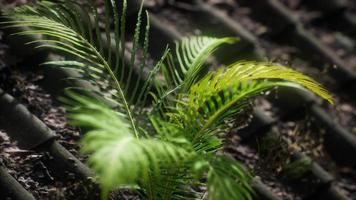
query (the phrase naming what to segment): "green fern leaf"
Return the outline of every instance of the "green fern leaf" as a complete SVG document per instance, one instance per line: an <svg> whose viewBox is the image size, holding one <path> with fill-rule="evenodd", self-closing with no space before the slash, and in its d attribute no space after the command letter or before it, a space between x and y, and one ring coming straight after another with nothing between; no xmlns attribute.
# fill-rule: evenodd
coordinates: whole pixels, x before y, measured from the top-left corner
<svg viewBox="0 0 356 200"><path fill-rule="evenodd" d="M81 141L83 145L82 152L90 154L89 163L96 172L103 189L102 195L104 199L112 189L128 186L141 189L142 195L148 199L194 199L197 195L190 186L195 185L207 185L209 199L252 199L252 191L249 185L251 177L239 163L231 158L215 154L221 148L223 141L219 133L225 133L226 121L244 112L251 99L278 86L302 89L306 89L333 103L331 95L319 84L309 77L291 69L280 65L266 62L236 62L226 69L221 69L206 75L205 60L223 44L231 44L239 39L232 38L191 37L178 41L172 54L167 47L162 58L145 79L145 83L139 82L142 76L148 55L149 33L150 26L148 16L143 41L143 58L140 64L138 77L134 77L134 67L136 63L136 56L140 44L143 4L139 8L129 63L125 63L125 40L127 0L122 0L122 14L118 12L117 0L105 0L104 29L105 33L101 35L99 27L99 18L96 8L92 5L69 0L56 0L55 2L43 1L34 8L24 6L6 14L15 20L1 24L7 27L29 27L29 29L18 32L17 35L42 35L43 37L31 42L37 44L39 48L48 47L63 53L71 59L63 61L53 61L45 64L74 69L82 75L76 78L90 82L94 87L87 91L82 91L81 95L69 91L67 97L61 99L68 107L68 117L73 125L85 127L88 132ZM142 114L149 93L152 93L158 112L151 112L149 117ZM111 33L110 10L113 14L114 34ZM207 173L207 183L198 180L195 176L200 178ZM142 127L135 125L142 117L144 122ZM114 41L115 48L110 47ZM165 78L163 82L160 71Z"/></svg>
<svg viewBox="0 0 356 200"><path fill-rule="evenodd" d="M184 38L180 41L176 42L174 55L177 60L172 61L168 63L166 70L168 73L165 74L169 75L165 78L168 80L174 80L175 86L183 84L186 91L197 79L200 74L203 70L203 65L208 57L212 54L223 44L231 44L236 42L239 40L236 38L232 38L228 37L224 38L220 38L206 37L201 36L199 37ZM175 61L177 63L175 67L174 65Z"/></svg>
<svg viewBox="0 0 356 200"><path fill-rule="evenodd" d="M265 91L278 86L298 88L300 89L304 87L331 102L332 98L327 91L311 78L291 69L275 64L260 62L238 62L225 69L220 69L214 73L210 73L197 83L191 87L187 96L183 94L180 101L178 101L177 105L169 115L172 121L182 126L186 131L191 133L193 144L198 144L204 141L209 141L209 137L212 137L217 134L216 131L220 131L221 125L224 125L226 120L232 117L242 113L250 101L252 97L255 97ZM190 119L195 119L194 122Z"/></svg>
<svg viewBox="0 0 356 200"><path fill-rule="evenodd" d="M208 57L212 55L218 48L224 44L231 44L236 42L240 39L231 37L217 38L201 36L196 36L198 37L184 38L180 41L176 41L175 46L175 51L167 56L166 61L162 67L162 72L165 78L167 85L163 85L160 81L156 83L156 88L159 93L157 100L156 98L155 106L156 110L163 110L167 107L172 106L170 97L175 98L178 93L187 92L191 86L201 77L206 73L206 67L203 66Z"/></svg>
<svg viewBox="0 0 356 200"><path fill-rule="evenodd" d="M7 14L7 16L13 18L15 21L10 21L3 24L8 28L15 27L27 27L31 30L20 31L15 35L42 35L48 39L38 39L30 43L37 43L39 48L44 47L55 49L75 57L77 60L71 60L46 63L62 67L73 68L78 70L82 74L82 78L88 81L98 88L101 93L110 93L105 96L108 100L113 101L117 104L120 111L126 114L137 137L138 133L131 109L129 104L126 100L126 94L122 85L127 84L137 85L129 80L125 82L120 74L115 72L115 69L125 67L124 65L117 67L120 63L116 63L116 66L112 66L111 59L112 55L111 48L107 51L103 51L104 42L99 31L99 26L95 26L97 39L95 41L92 33L93 31L90 25L91 24L87 5L80 5L71 1L65 1L58 3L44 1L38 4L35 9L25 6ZM115 40L117 47L123 37L124 33L116 31ZM109 32L108 22L107 24L105 41L110 44L112 39ZM123 55L124 49L120 49L116 54L117 59L124 59L119 55ZM104 6L108 9L115 6L106 1ZM96 15L96 9L93 9L96 23L99 23ZM109 22L109 16L106 14L106 21ZM116 24L119 19L115 19ZM84 26L83 24L88 24L88 26ZM123 22L122 26L126 26ZM124 14L127 11L123 10Z"/></svg>
<svg viewBox="0 0 356 200"><path fill-rule="evenodd" d="M238 80L241 81L254 80L275 79L282 80L297 84L305 88L326 100L333 105L333 99L329 92L317 82L311 78L305 75L290 68L274 63L265 62L247 61L238 61L230 66L225 73L227 77L224 78L222 84L229 84L234 81L228 79Z"/></svg>
<svg viewBox="0 0 356 200"><path fill-rule="evenodd" d="M98 175L103 190L103 198L105 199L110 191L115 188L125 186L134 186L139 183L146 185L151 181L151 177L160 176L162 167L168 168L176 166L191 157L191 153L185 149L171 143L149 138L138 139L123 114L112 110L100 101L90 97L80 96L72 92L68 92L69 98L61 98L69 107L69 112L68 117L73 125L85 127L89 130L80 143L83 145L82 152L91 154L88 162Z"/></svg>
<svg viewBox="0 0 356 200"><path fill-rule="evenodd" d="M225 156L218 156L209 160L208 185L208 196L210 200L229 200L233 199L246 200L253 200L251 194L254 194L250 185L251 177L240 163L233 159Z"/></svg>

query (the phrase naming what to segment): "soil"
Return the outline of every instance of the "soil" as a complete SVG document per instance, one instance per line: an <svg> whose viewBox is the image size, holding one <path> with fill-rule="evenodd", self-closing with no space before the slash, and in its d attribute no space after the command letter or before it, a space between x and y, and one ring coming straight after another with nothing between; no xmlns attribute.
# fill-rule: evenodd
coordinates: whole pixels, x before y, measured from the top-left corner
<svg viewBox="0 0 356 200"><path fill-rule="evenodd" d="M0 129L0 162L7 168L9 173L27 190L37 199L99 199L99 190L89 181L84 181L80 179L74 174L58 168L56 163L49 153L36 150L28 150L22 149L13 141L11 141L6 132ZM0 30L0 88L13 96L21 103L27 107L31 113L35 115L56 133L56 140L75 156L84 162L86 158L79 153L80 146L78 142L80 138L79 130L69 125L65 117L65 109L59 105L54 98L49 93L45 91L41 85L43 78L43 72L40 68L34 69L24 63L21 57L17 57L3 41L1 37L3 33ZM6 0L3 4L8 8L16 6L35 2L35 0Z"/></svg>
<svg viewBox="0 0 356 200"><path fill-rule="evenodd" d="M251 172L255 177L259 177L263 183L271 189L276 195L282 199L289 200L298 200L303 199L302 195L297 193L289 186L283 183L280 179L278 173L274 172L271 165L273 161L269 160L263 155L261 156L259 151L255 148L250 145L252 144L246 144L242 142L238 134L233 134L228 138L227 144L224 151L231 155L236 159L241 162L248 167ZM269 169L266 168L267 165Z"/></svg>
<svg viewBox="0 0 356 200"><path fill-rule="evenodd" d="M75 174L69 173L63 173L57 168L54 159L46 152L22 149L14 142L10 140L6 132L0 129L0 161L8 169L10 174L26 189L32 193L36 199L90 199L98 195L98 191L94 192L94 186L88 183L84 183L77 178ZM0 69L0 88L12 95L50 128L56 133L57 139L66 149L84 162L85 158L78 153L79 148L78 141L80 138L79 130L69 125L65 117L65 109L57 104L52 98L40 85L43 76L41 70L25 70L26 66L21 66L21 69L15 64L10 67L6 59L1 59L6 65ZM0 47L4 47L0 49L0 58L15 57L11 55L6 45L2 43L0 38ZM17 63L21 64L20 60L13 59L12 63Z"/></svg>
<svg viewBox="0 0 356 200"><path fill-rule="evenodd" d="M289 120L282 122L277 125L278 132L283 142L288 148L288 152L302 152L323 167L327 171L335 178L335 183L341 190L347 196L353 200L356 196L356 189L352 186L356 184L355 169L350 168L346 167L339 167L335 164L325 148L323 139L325 134L322 126L316 124L311 116L306 115L304 118L296 120Z"/></svg>
<svg viewBox="0 0 356 200"><path fill-rule="evenodd" d="M283 3L289 7L305 26L309 30L327 46L335 52L352 70L356 70L356 59L354 55L355 53L355 42L348 36L339 31L332 30L328 27L326 23L317 23L324 15L319 11L310 10L305 6L301 5L299 1L284 0Z"/></svg>
<svg viewBox="0 0 356 200"><path fill-rule="evenodd" d="M300 180L309 186L302 186L300 181L295 185L294 181L296 174L289 174L285 169L294 159L294 154L302 153L310 157L315 162L322 166L322 168L328 171L335 179L334 184L344 194L351 199L356 198L356 191L354 186L356 183L355 169L344 167L338 167L329 155L325 148L323 139L325 134L322 126L316 125L313 118L307 114L307 115L301 118L293 119L286 119L277 123L268 134L257 135L244 141L239 136L239 132L230 134L225 151L230 154L250 168L251 172L256 176L260 177L262 182L269 186L274 193L278 195L281 199L303 199L307 198L308 192L315 190L316 186L310 183L310 181L318 181L306 174L301 174ZM277 117L277 113L273 110L267 108L267 112L273 117Z"/></svg>
<svg viewBox="0 0 356 200"><path fill-rule="evenodd" d="M172 7L168 6L167 6L159 12L157 14L164 22L181 28L177 29L183 36L201 35L201 30L195 26L194 27L193 20L194 22L193 17L190 12L180 12L176 9Z"/></svg>

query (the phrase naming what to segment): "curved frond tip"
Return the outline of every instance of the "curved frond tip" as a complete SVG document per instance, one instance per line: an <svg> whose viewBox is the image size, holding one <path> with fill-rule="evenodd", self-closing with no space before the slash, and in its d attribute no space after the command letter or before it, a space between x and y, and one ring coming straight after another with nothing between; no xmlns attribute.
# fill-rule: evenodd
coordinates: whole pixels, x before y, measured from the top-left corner
<svg viewBox="0 0 356 200"><path fill-rule="evenodd" d="M167 77L166 75L166 79L173 80L176 86L180 85L184 85L185 91L193 84L196 82L200 74L204 70L203 66L209 56L211 56L218 48L224 44L232 44L238 42L240 38L230 37L218 38L202 36L198 36L194 37L184 38L182 40L176 41L174 55L174 59L169 63L166 70L169 72Z"/></svg>
<svg viewBox="0 0 356 200"><path fill-rule="evenodd" d="M318 83L311 78L301 73L289 68L276 64L264 62L251 62L245 61L243 62L236 62L226 69L220 69L203 77L200 81L193 85L188 92L187 96L183 95L173 112L170 116L171 120L179 124L187 130L193 133L193 143L197 142L201 142L202 138L206 137L207 133L212 134L220 127L225 125L225 121L240 114L243 114L251 99L262 94L262 92L270 90L278 86L307 89L333 104L332 96ZM195 119L193 123L191 119Z"/></svg>
<svg viewBox="0 0 356 200"><path fill-rule="evenodd" d="M333 105L333 99L330 93L320 84L310 77L290 68L274 63L267 62L245 61L240 61L231 65L224 73L223 77L220 81L226 82L226 84L232 84L233 81L238 81L261 80L278 81L282 80L300 85L319 96L326 100ZM286 84L286 86L292 86L287 84Z"/></svg>

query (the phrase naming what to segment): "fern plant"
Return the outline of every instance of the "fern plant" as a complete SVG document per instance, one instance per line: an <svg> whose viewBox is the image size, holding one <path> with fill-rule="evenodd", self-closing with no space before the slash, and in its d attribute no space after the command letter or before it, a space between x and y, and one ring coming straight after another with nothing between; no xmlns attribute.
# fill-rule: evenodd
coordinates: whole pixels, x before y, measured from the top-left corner
<svg viewBox="0 0 356 200"><path fill-rule="evenodd" d="M229 199L252 199L254 193L250 186L251 176L240 163L221 152L224 140L224 134L229 131L226 121L241 117L250 105L251 99L277 87L288 87L292 89L307 89L332 103L332 98L326 90L311 78L289 68L273 63L249 61L238 61L228 66L208 73L206 60L220 46L237 42L237 38L190 37L177 42L172 50L166 49L161 59L152 68L147 64L150 26L148 14L143 15L142 3L139 10L131 50L127 50L126 20L127 0L105 0L105 13L102 19L91 1L83 3L69 0L40 1L35 6L24 6L6 12L4 16L13 20L1 24L6 28L27 27L14 35L42 35L42 37L31 42L37 44L39 48L50 48L62 53L68 59L44 64L76 70L80 75L77 79L88 81L93 86L86 88L69 88L61 101L67 106L68 118L72 124L82 127L87 131L82 140L82 152L90 155L88 162L96 173L102 189L102 198L106 199L111 190L123 188L130 188L135 191L144 199L212 199L220 200ZM138 63L137 54L141 55ZM102 21L105 27L100 27ZM149 69L149 73L143 73Z"/></svg>

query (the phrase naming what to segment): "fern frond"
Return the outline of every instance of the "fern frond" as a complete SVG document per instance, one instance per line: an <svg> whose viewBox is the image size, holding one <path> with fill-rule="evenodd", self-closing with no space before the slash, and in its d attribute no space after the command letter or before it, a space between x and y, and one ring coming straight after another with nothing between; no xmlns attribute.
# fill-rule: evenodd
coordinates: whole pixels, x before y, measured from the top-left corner
<svg viewBox="0 0 356 200"><path fill-rule="evenodd" d="M226 120L232 117L242 113L252 98L266 91L278 86L298 88L300 89L304 87L331 102L332 98L327 91L311 78L289 68L275 64L260 62L238 62L225 69L220 69L213 73L207 75L197 83L191 87L188 95L182 95L181 100L177 103L177 107L170 113L171 120L180 125L188 132L192 134L192 138L193 144L198 144L205 140L209 141L209 137L216 135L216 131L220 131L221 125L224 125ZM193 123L191 119L195 119Z"/></svg>
<svg viewBox="0 0 356 200"><path fill-rule="evenodd" d="M142 20L141 19L143 7L143 2L142 0L138 13L137 22L136 24L134 36L133 46L131 54L129 71L127 79L128 79L128 83L125 89L126 91L130 88L128 86L130 85L132 73L134 67L136 55L136 53L138 49L139 41L140 37Z"/></svg>
<svg viewBox="0 0 356 200"><path fill-rule="evenodd" d="M103 190L102 194L105 199L111 190L118 187L128 186L139 188L142 195L148 199L192 199L197 196L191 185L207 185L209 199L252 199L252 191L249 185L251 178L244 168L236 161L226 156L215 155L224 142L219 133L225 133L226 121L244 112L251 99L263 92L279 86L295 88L304 88L311 91L332 103L332 98L328 92L311 78L286 67L266 62L236 62L226 69L221 69L212 73L208 73L204 64L207 58L223 44L232 44L239 39L232 38L191 37L178 41L172 54L167 47L161 59L146 77L143 73L148 55L150 25L147 11L145 32L141 34L143 3L141 2L135 27L132 50L126 55L125 41L127 0L123 0L120 15L118 9L117 0L104 0L104 35L100 31L99 24L100 20L96 8L92 5L69 0L41 1L35 8L24 6L5 15L15 20L3 23L4 27L26 27L30 28L14 34L21 35L42 35L43 37L29 43L38 44L38 48L48 47L63 53L70 58L64 61L53 61L45 64L74 69L81 74L76 78L90 82L94 87L80 95L69 91L67 97L61 99L68 107L68 117L73 125L85 127L88 131L82 140L82 152L90 154L89 163L98 175ZM158 112L151 112L149 116L143 115L149 112L147 106L147 94L152 94L155 101ZM136 68L136 56L143 36L143 58ZM133 69L138 69L139 75L135 78ZM198 179L207 175L207 182ZM112 20L115 31L111 33ZM142 119L143 123L136 125ZM139 82L143 78L145 83ZM202 170L195 171L195 167Z"/></svg>
<svg viewBox="0 0 356 200"><path fill-rule="evenodd" d="M149 174L152 173L161 176L159 166L166 165L174 167L181 163L181 160L186 158L189 154L184 149L171 144L153 139L137 139L133 137L123 136L116 132L109 132L97 130L88 132L82 141L83 146L82 151L86 153L92 153L89 163L100 177L100 182L103 188L104 194L112 189L116 187L131 185L141 181L147 182L150 181Z"/></svg>
<svg viewBox="0 0 356 200"><path fill-rule="evenodd" d="M226 120L243 113L244 109L249 105L250 99L260 94L264 91L279 85L281 83L263 82L259 83L254 81L249 81L237 82L232 86L228 86L219 90L215 90L210 87L214 87L215 82L206 82L205 77L202 81L192 87L191 91L188 96L188 102L179 103L177 108L175 108L177 115L173 114L181 123L183 127L191 132L193 144L203 145L207 145L207 141L216 140L214 139L218 132L223 132L221 125L225 125ZM192 123L191 119L196 119L196 121ZM185 112L180 111L184 108ZM218 149L220 146L216 146Z"/></svg>
<svg viewBox="0 0 356 200"><path fill-rule="evenodd" d="M160 171L160 175L155 177L151 175L151 180L150 182L152 190L146 195L152 198L146 198L148 199L154 199L165 200L167 199L178 200L197 199L199 193L190 188L190 184L194 184L198 185L200 183L192 175L190 169L191 159L185 165L184 161L179 163L179 166L174 167L170 166L161 168Z"/></svg>
<svg viewBox="0 0 356 200"><path fill-rule="evenodd" d="M89 159L89 163L98 175L103 191L103 197L106 198L110 190L122 186L134 186L140 183L144 185L148 184L152 177L156 176L161 177L161 173L163 167L168 169L180 165L181 162L190 158L191 154L187 149L179 147L171 143L151 138L146 138L140 139L136 138L134 133L123 113L119 113L114 111L99 100L69 92L68 94L69 98L62 99L69 107L69 112L68 117L72 124L85 127L89 130L82 140L82 152L92 154Z"/></svg>
<svg viewBox="0 0 356 200"><path fill-rule="evenodd" d="M253 191L250 185L251 177L241 164L235 160L226 156L218 156L209 160L208 185L208 196L210 200L228 200L232 199L247 200L252 200Z"/></svg>
<svg viewBox="0 0 356 200"><path fill-rule="evenodd" d="M104 42L99 31L98 26L95 26L95 34L98 38L94 41L92 33L91 25L85 27L83 24L91 24L88 14L87 6L83 4L83 8L79 8L77 3L69 1L59 1L62 3L53 3L46 1L37 4L36 10L27 6L19 8L13 12L7 13L8 17L14 18L14 21L7 22L6 27L28 27L32 30L27 30L16 33L18 35L35 35L39 34L49 38L41 39L30 42L37 43L39 47L47 47L61 51L72 56L80 60L74 60L54 62L49 63L58 66L78 69L83 74L82 78L89 81L103 93L110 93L106 97L108 100L113 101L118 105L118 109L126 114L137 137L138 133L136 126L129 104L126 100L126 95L123 85L128 84L137 84L124 81L121 74L115 72L115 68L125 68L124 64L117 66L112 66L111 59L112 55L111 48L106 51L103 50ZM116 31L115 40L118 49L119 42L125 43L119 40L123 38L124 33ZM106 42L110 44L112 39L109 29L110 24L106 24ZM108 9L112 8L115 10L117 4L112 5L109 1L105 1L105 7ZM117 52L116 56L122 55L125 49L121 48L119 52ZM94 10L94 19L98 25L98 17ZM109 16L106 14L106 21L109 22ZM117 12L115 18L116 24L118 19ZM125 26L124 21L120 25ZM123 60L123 57L116 58ZM81 20L86 20L85 23Z"/></svg>
<svg viewBox="0 0 356 200"><path fill-rule="evenodd" d="M267 62L245 61L238 61L230 66L225 73L224 83L220 84L229 84L234 81L228 79L239 80L239 81L250 80L276 79L278 79L298 84L326 100L333 105L333 99L329 92L322 86L310 77L303 74L290 68L274 63Z"/></svg>
<svg viewBox="0 0 356 200"><path fill-rule="evenodd" d="M143 57L141 61L140 67L140 71L138 74L138 79L141 79L141 77L144 72L144 67L146 66L146 62L148 57L149 39L150 21L149 16L147 10L146 13L146 26L144 39L143 48ZM166 55L166 51L169 51L166 49L161 58L162 61L158 61L157 66L161 66L161 62L165 59ZM146 102L146 98L140 98L141 94L138 95L138 100L137 102L145 103ZM136 85L133 90L133 94L136 94L138 90L139 85L137 81ZM152 77L148 76L147 81L151 82L150 78ZM141 92L144 92L145 87L144 86L142 90L141 88ZM133 96L130 101L131 103L133 100ZM150 87L154 84L150 83ZM155 67L154 69L151 71L155 71Z"/></svg>
<svg viewBox="0 0 356 200"><path fill-rule="evenodd" d="M195 36L197 37L184 38L180 41L176 41L175 46L175 51L169 54L162 68L162 73L165 79L166 86L159 82L158 81L156 87L158 92L160 92L156 99L155 106L155 110L164 110L167 106L171 106L170 97L174 99L178 93L182 93L187 92L190 87L206 73L207 69L204 65L208 57L212 55L222 44L231 44L237 42L238 38L227 37L223 38L217 38L201 36Z"/></svg>
<svg viewBox="0 0 356 200"><path fill-rule="evenodd" d="M201 36L199 37L184 38L180 41L175 43L175 50L174 55L177 60L172 60L168 62L166 70L169 73L166 73L166 80L175 80L174 85L176 87L181 84L184 84L184 88L187 89L195 82L200 74L204 70L203 65L206 61L208 57L212 55L222 44L231 44L236 42L239 40L236 38L232 38L228 37L224 38L217 38Z"/></svg>

